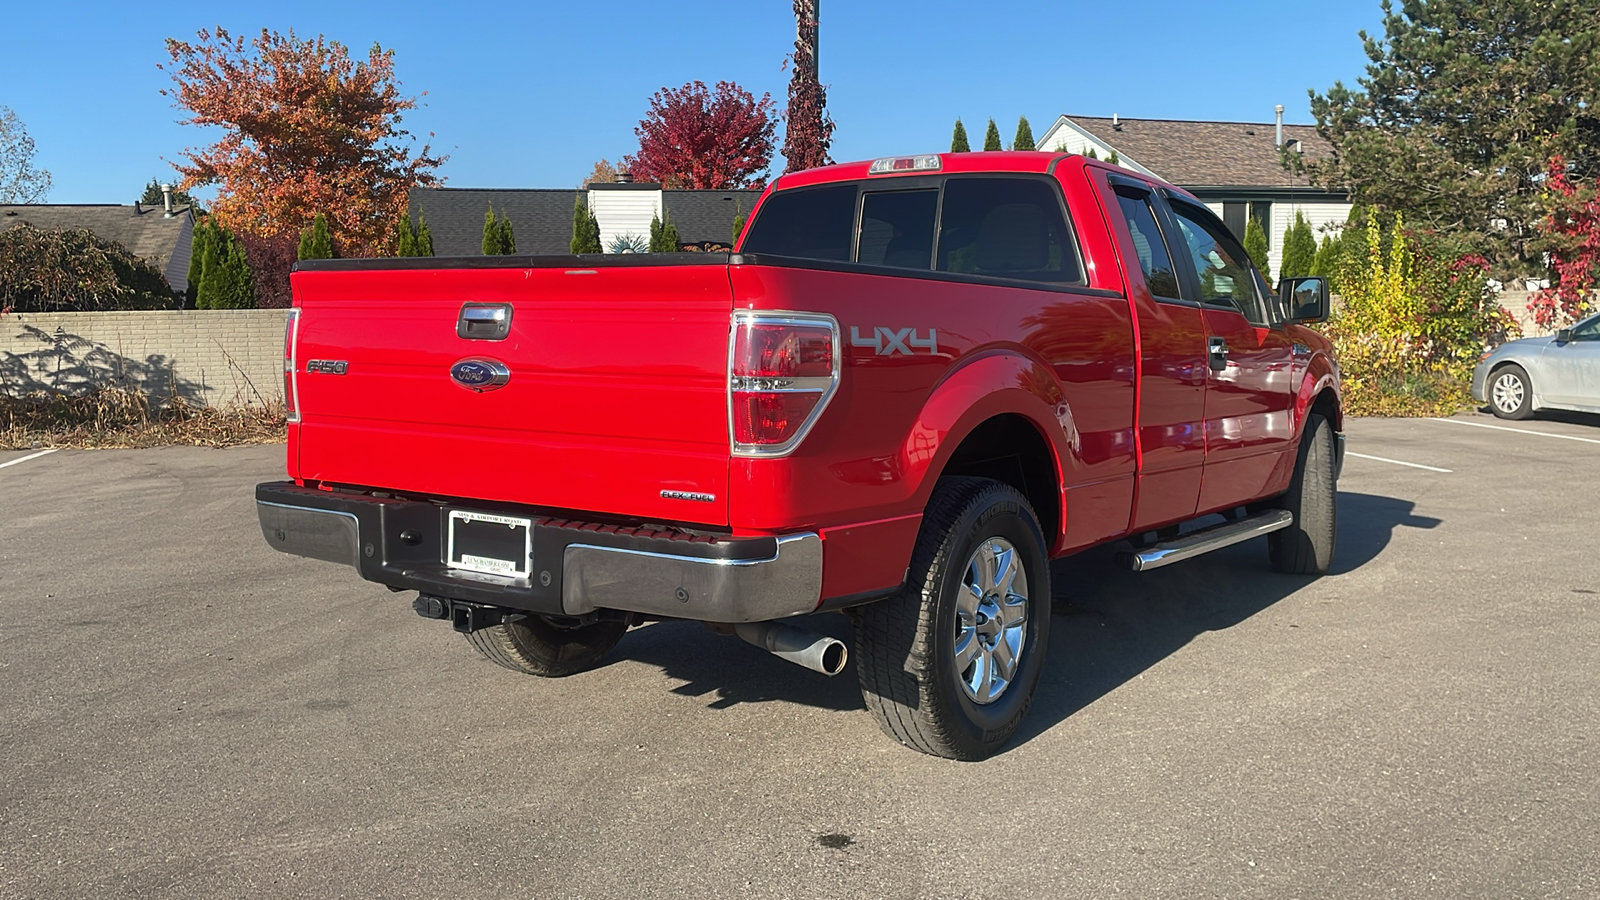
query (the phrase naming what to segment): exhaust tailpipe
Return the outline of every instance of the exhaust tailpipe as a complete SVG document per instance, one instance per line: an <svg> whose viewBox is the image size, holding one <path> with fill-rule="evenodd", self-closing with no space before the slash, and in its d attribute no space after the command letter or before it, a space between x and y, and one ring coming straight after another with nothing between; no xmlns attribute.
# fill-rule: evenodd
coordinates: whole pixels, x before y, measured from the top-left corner
<svg viewBox="0 0 1600 900"><path fill-rule="evenodd" d="M839 674L845 667L848 655L846 645L839 640L774 621L735 624L734 630L739 638L752 645L768 651L781 658L830 677Z"/></svg>

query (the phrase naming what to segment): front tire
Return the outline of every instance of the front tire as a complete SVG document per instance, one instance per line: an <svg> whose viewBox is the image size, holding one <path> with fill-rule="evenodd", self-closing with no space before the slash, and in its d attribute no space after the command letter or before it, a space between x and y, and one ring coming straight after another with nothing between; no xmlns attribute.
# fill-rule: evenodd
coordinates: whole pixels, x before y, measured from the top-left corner
<svg viewBox="0 0 1600 900"><path fill-rule="evenodd" d="M1322 575L1329 571L1334 550L1336 527L1336 484L1334 468L1334 436L1332 426L1324 416L1314 413L1308 417L1290 488L1281 505L1294 515L1290 527L1268 534L1269 555L1275 570L1289 574Z"/></svg>
<svg viewBox="0 0 1600 900"><path fill-rule="evenodd" d="M926 754L961 760L981 760L994 754L1015 732L1028 709L1042 670L1047 648L1051 595L1046 544L1036 516L1025 498L1012 487L990 479L959 477L940 480L925 512L905 587L894 597L863 607L856 630L857 667L863 698L885 732L900 743Z"/></svg>
<svg viewBox="0 0 1600 900"><path fill-rule="evenodd" d="M1496 370L1489 376L1488 393L1491 410L1495 416L1510 420L1525 420L1533 413L1531 382L1525 370L1518 365L1510 364Z"/></svg>
<svg viewBox="0 0 1600 900"><path fill-rule="evenodd" d="M480 629L465 635L468 642L488 660L514 671L544 677L565 677L591 668L614 648L629 627L625 621L603 621L571 628L560 627L541 617L531 616L524 619Z"/></svg>

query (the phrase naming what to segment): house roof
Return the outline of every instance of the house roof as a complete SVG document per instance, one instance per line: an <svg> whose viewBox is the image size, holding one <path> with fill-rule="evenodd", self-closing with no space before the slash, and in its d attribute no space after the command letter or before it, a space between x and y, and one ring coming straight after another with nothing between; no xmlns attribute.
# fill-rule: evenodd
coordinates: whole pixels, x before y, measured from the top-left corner
<svg viewBox="0 0 1600 900"><path fill-rule="evenodd" d="M0 231L26 223L45 230L87 229L100 238L116 242L133 254L147 260L161 270L175 291L186 288L193 233L194 218L188 206L178 206L169 218L160 206L65 204L28 204L24 205L0 205Z"/></svg>
<svg viewBox="0 0 1600 900"><path fill-rule="evenodd" d="M1303 176L1293 174L1281 165L1274 123L1221 122L1119 117L1115 127L1112 119L1074 115L1060 117L1047 134L1069 123L1168 182L1187 188L1218 186L1311 188L1310 182ZM1296 140L1308 161L1327 157L1332 147L1317 134L1313 126L1284 124L1284 141Z"/></svg>
<svg viewBox="0 0 1600 900"><path fill-rule="evenodd" d="M680 239L686 243L717 242L731 244L733 240L733 223L738 214L747 217L762 192L758 190L668 190L663 192L663 202L667 216L676 226Z"/></svg>
<svg viewBox="0 0 1600 900"><path fill-rule="evenodd" d="M476 256L482 253L483 222L491 204L497 216L504 214L512 223L517 253L527 255L558 255L570 252L574 203L579 192L573 189L502 189L431 188L413 190L410 195L410 211L414 217L420 215L427 220L436 256Z"/></svg>

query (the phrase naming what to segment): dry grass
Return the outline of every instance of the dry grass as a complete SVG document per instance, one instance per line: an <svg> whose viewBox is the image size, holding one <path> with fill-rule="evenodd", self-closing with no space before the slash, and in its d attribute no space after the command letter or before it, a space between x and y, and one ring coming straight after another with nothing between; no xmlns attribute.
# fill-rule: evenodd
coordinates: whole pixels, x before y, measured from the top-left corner
<svg viewBox="0 0 1600 900"><path fill-rule="evenodd" d="M172 445L210 446L214 447L278 442L285 439L285 417L282 407L243 405L221 408L201 406L178 399L155 403L144 391L105 386L82 394L35 394L20 398L0 396L0 451L42 447L65 448L135 448Z"/></svg>

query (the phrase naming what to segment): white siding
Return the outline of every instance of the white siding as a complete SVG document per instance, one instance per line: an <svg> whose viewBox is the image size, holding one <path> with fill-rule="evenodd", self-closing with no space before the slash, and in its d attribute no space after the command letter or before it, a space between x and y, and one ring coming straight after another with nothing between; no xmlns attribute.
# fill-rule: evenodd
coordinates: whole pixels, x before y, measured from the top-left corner
<svg viewBox="0 0 1600 900"><path fill-rule="evenodd" d="M1090 148L1094 149L1099 159L1103 161L1108 160L1114 148L1103 142L1094 138L1080 128L1073 125L1061 117L1048 130L1037 146L1038 151L1056 151L1075 154L1085 154ZM1119 152L1118 165L1148 174L1154 174L1134 160Z"/></svg>
<svg viewBox="0 0 1600 900"><path fill-rule="evenodd" d="M1209 209L1220 219L1224 217L1224 204L1221 202L1206 202L1205 206Z"/></svg>
<svg viewBox="0 0 1600 900"><path fill-rule="evenodd" d="M651 220L662 214L662 191L658 190L589 190L588 203L599 225L602 249L609 253L612 240L623 235L636 235L648 243Z"/></svg>
<svg viewBox="0 0 1600 900"><path fill-rule="evenodd" d="M1324 236L1338 236L1348 218L1352 207L1350 203L1277 201L1272 204L1270 246L1269 256L1271 273L1267 273L1270 282L1275 282L1279 275L1282 258L1283 234L1293 225L1296 211L1303 213L1311 227L1315 238L1319 245Z"/></svg>

